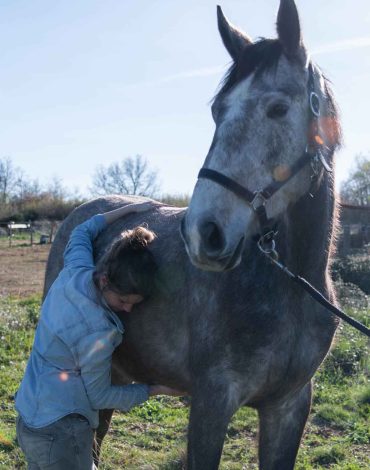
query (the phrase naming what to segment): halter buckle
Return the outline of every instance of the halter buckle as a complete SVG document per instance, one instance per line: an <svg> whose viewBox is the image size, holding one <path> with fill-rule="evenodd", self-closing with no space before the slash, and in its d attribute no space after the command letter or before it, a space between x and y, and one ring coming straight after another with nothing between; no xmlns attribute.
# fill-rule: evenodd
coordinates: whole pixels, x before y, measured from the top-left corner
<svg viewBox="0 0 370 470"><path fill-rule="evenodd" d="M259 208L265 206L267 201L266 197L264 196L262 191L261 190L259 191L254 192L254 195L253 199L250 203L254 211L257 212Z"/></svg>

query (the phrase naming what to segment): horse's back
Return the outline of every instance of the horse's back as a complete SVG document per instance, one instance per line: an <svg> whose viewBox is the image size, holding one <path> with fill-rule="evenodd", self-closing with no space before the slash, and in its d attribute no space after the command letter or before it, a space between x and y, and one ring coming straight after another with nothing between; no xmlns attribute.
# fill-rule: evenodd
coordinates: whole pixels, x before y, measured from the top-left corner
<svg viewBox="0 0 370 470"><path fill-rule="evenodd" d="M87 202L81 205L71 212L63 222L58 231L54 240L49 256L46 271L44 287L44 296L46 295L51 285L58 275L63 266L63 252L73 229L79 224L96 214L106 212L128 204L142 202L151 200L147 198L138 196L131 196L109 195L111 196L100 197ZM130 227L126 226L127 221L131 222L135 221L136 225L143 222L147 224L147 218L153 219L153 227L157 230L159 229L158 224L154 222L160 218L161 220L172 213L182 211L177 208L172 208L167 205L167 213L154 219L153 215L159 207L163 207L163 205L153 200L153 209L143 214L135 214L127 216L108 227L98 238L95 244L95 252L97 260L106 247L125 229ZM166 225L168 230L174 230L173 222L169 221Z"/></svg>

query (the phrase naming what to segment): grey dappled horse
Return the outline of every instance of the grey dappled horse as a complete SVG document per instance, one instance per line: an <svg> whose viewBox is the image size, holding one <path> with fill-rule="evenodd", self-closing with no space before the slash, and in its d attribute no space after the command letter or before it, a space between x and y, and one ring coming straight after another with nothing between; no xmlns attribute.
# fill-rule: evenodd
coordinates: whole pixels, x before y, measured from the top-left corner
<svg viewBox="0 0 370 470"><path fill-rule="evenodd" d="M336 221L336 209L332 168L334 151L339 144L340 130L336 109L327 81L318 68L311 63L302 42L297 10L293 0L281 0L277 21L278 39L253 42L243 33L230 24L218 9L219 31L233 63L211 108L217 129L203 171L196 186L188 211L153 202L153 209L145 214L131 215L109 227L96 241L95 252L97 261L120 232L144 222L159 235L152 247L159 266L154 297L135 308L136 312L124 318L126 331L123 342L113 358L112 382L124 384L132 380L148 383L160 383L187 391L192 395L188 442L188 468L192 470L211 470L218 468L227 426L232 416L241 405L255 407L260 415L259 452L260 468L266 470L284 470L293 468L311 402L311 378L329 350L337 322L265 258L257 246L254 237L274 232L277 252L292 271L305 277L333 301L334 295L328 270ZM55 240L48 263L45 291L49 288L62 266L62 253L72 228L92 215L138 199L129 197L111 196L94 200L76 209L64 222ZM100 443L108 427L112 410L101 412L101 424L96 435ZM268 236L261 244L262 248L272 247Z"/></svg>

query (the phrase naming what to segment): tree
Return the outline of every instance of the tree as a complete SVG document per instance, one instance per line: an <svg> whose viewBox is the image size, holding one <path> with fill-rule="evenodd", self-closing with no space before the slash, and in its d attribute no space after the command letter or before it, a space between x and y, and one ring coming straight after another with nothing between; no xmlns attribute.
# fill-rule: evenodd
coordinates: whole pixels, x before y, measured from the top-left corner
<svg viewBox="0 0 370 470"><path fill-rule="evenodd" d="M356 205L370 206L370 156L365 156L361 154L356 157L354 169L350 173L348 178L342 183L341 190L341 201Z"/></svg>
<svg viewBox="0 0 370 470"><path fill-rule="evenodd" d="M64 218L77 206L84 202L84 201L77 191L70 193L63 185L62 180L55 176L46 186L42 186L37 179L32 180L26 175L22 169L14 166L10 158L4 158L0 160L0 220L5 222L10 220L21 221L35 220L47 218L47 219L60 220Z"/></svg>
<svg viewBox="0 0 370 470"><path fill-rule="evenodd" d="M56 176L54 176L49 183L46 188L46 193L48 193L52 199L57 200L62 200L69 199L70 197L68 190L64 186L62 180Z"/></svg>
<svg viewBox="0 0 370 470"><path fill-rule="evenodd" d="M19 168L15 167L12 161L9 157L4 158L0 158L0 203L4 204L8 202L11 196L16 193L16 187L23 176L22 172Z"/></svg>
<svg viewBox="0 0 370 470"><path fill-rule="evenodd" d="M133 157L128 157L120 162L115 162L105 167L101 165L97 167L93 176L93 182L90 190L94 195L117 194L127 194L153 197L158 193L159 189L158 174L156 170L150 169L148 162L145 158L140 155Z"/></svg>
<svg viewBox="0 0 370 470"><path fill-rule="evenodd" d="M18 179L16 192L12 198L15 202L20 201L25 201L33 198L38 197L42 194L43 190L38 180L37 179L31 180L26 175L22 174Z"/></svg>

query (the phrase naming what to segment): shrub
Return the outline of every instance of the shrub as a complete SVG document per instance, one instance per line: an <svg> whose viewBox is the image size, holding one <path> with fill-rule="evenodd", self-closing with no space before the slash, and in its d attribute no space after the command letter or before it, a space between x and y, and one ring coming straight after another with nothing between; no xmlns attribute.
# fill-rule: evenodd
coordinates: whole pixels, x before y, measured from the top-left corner
<svg viewBox="0 0 370 470"><path fill-rule="evenodd" d="M351 428L348 434L348 437L351 442L355 444L369 444L370 442L370 431L369 426L363 423L354 423L351 427Z"/></svg>
<svg viewBox="0 0 370 470"><path fill-rule="evenodd" d="M363 390L362 389L358 395L357 400L360 405L370 405L370 387L368 387Z"/></svg>
<svg viewBox="0 0 370 470"><path fill-rule="evenodd" d="M341 279L335 282L335 286L338 299L340 304L343 308L347 308L363 310L367 310L370 306L369 302L369 298L357 285L347 282L343 282Z"/></svg>
<svg viewBox="0 0 370 470"><path fill-rule="evenodd" d="M351 417L351 413L346 410L340 405L336 405L332 404L322 404L317 406L316 413L316 420L318 418L333 426L341 429L345 429L350 426L351 422L350 423Z"/></svg>
<svg viewBox="0 0 370 470"><path fill-rule="evenodd" d="M145 421L154 423L163 420L164 416L164 407L160 399L156 399L152 400L146 402L142 405L134 410L133 409L133 413L140 418Z"/></svg>
<svg viewBox="0 0 370 470"><path fill-rule="evenodd" d="M332 266L332 275L335 280L341 279L345 282L356 284L361 290L367 294L370 294L370 256L349 256L343 259L336 259Z"/></svg>
<svg viewBox="0 0 370 470"><path fill-rule="evenodd" d="M368 354L366 338L362 338L358 333L347 329L345 337L343 334L342 336L330 353L327 358L324 366L325 372L333 377L337 380L341 376L351 376L355 375L360 371L361 371L366 364L368 358Z"/></svg>
<svg viewBox="0 0 370 470"><path fill-rule="evenodd" d="M170 205L178 207L187 207L189 204L190 200L190 196L186 194L173 195L169 194L165 194L160 198L160 202Z"/></svg>
<svg viewBox="0 0 370 470"><path fill-rule="evenodd" d="M321 446L317 448L313 451L313 456L312 461L317 464L325 466L337 463L343 460L346 456L345 452L338 444L333 446Z"/></svg>
<svg viewBox="0 0 370 470"><path fill-rule="evenodd" d="M40 297L38 296L33 296L19 302L19 305L25 308L27 314L27 318L29 326L32 328L36 327L39 318L40 310Z"/></svg>

